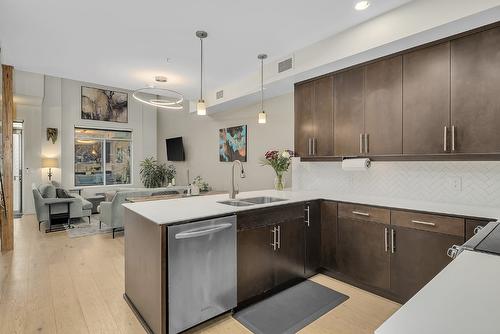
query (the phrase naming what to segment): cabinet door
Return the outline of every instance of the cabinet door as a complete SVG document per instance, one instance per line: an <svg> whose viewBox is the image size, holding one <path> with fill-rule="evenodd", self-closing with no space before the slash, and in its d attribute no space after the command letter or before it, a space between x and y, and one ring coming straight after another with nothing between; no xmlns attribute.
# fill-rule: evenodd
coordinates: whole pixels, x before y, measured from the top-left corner
<svg viewBox="0 0 500 334"><path fill-rule="evenodd" d="M338 228L337 259L338 271L350 277L377 288L386 289L390 289L390 259L389 250L385 246L388 225L367 221L363 221L345 218L338 218Z"/></svg>
<svg viewBox="0 0 500 334"><path fill-rule="evenodd" d="M295 132L294 133L295 148L294 149L297 155L301 157L305 157L310 155L310 149L311 141L314 135L313 126L313 116L314 88L315 82L309 82L307 83L295 86L294 97Z"/></svg>
<svg viewBox="0 0 500 334"><path fill-rule="evenodd" d="M471 238L475 235L475 229L478 227L483 227L485 226L490 222L486 220L480 220L466 219L465 224L465 241L469 240Z"/></svg>
<svg viewBox="0 0 500 334"><path fill-rule="evenodd" d="M271 245L272 241L272 227L268 226L258 228L241 230L237 234L237 296L238 303L247 300L252 297L259 295L273 288L274 284L273 258L274 252Z"/></svg>
<svg viewBox="0 0 500 334"><path fill-rule="evenodd" d="M321 266L327 269L336 270L336 261L335 257L336 255L337 233L337 202L323 201L321 204Z"/></svg>
<svg viewBox="0 0 500 334"><path fill-rule="evenodd" d="M447 255L447 249L455 244L459 245L463 243L463 237L426 231L394 226L394 252L391 256L391 290L405 301L410 298L426 284L448 264L451 260Z"/></svg>
<svg viewBox="0 0 500 334"><path fill-rule="evenodd" d="M305 226L305 269L304 273L307 278L317 273L321 265L321 218L320 205L319 201L306 203L306 208L309 207L309 213L305 220L306 221Z"/></svg>
<svg viewBox="0 0 500 334"><path fill-rule="evenodd" d="M364 83L364 68L357 68L336 74L334 78L334 151L336 156L356 156L361 154L360 149L360 136L364 131L364 103L363 99Z"/></svg>
<svg viewBox="0 0 500 334"><path fill-rule="evenodd" d="M283 284L294 279L299 279L303 277L304 269L304 223L302 218L299 218L281 223L276 226L280 229L277 231L278 247L274 255L275 285Z"/></svg>
<svg viewBox="0 0 500 334"><path fill-rule="evenodd" d="M500 27L485 31L451 41L451 123L455 128L455 153L500 153L500 96L499 92L500 82Z"/></svg>
<svg viewBox="0 0 500 334"><path fill-rule="evenodd" d="M334 156L333 123L333 76L327 76L329 77L322 78L315 81L314 94L314 110L313 114L314 136L314 156Z"/></svg>
<svg viewBox="0 0 500 334"><path fill-rule="evenodd" d="M365 85L365 132L367 137L365 140L365 153L371 155L402 155L402 56L395 57L373 63L366 66Z"/></svg>
<svg viewBox="0 0 500 334"><path fill-rule="evenodd" d="M408 53L403 56L403 154L410 154L417 155L446 153L450 146L445 148L445 134L447 143L450 143L449 133L445 133L445 127L449 127L450 123L450 45L449 42Z"/></svg>

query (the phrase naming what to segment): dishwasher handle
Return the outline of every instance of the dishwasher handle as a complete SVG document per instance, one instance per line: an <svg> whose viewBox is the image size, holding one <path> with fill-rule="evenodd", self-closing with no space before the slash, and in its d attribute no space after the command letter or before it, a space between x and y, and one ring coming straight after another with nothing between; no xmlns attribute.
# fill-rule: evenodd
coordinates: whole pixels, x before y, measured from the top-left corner
<svg viewBox="0 0 500 334"><path fill-rule="evenodd" d="M185 239L198 237L207 235L215 233L229 228L233 225L229 223L225 223L223 224L215 225L208 228L204 228L191 230L175 234L175 239Z"/></svg>

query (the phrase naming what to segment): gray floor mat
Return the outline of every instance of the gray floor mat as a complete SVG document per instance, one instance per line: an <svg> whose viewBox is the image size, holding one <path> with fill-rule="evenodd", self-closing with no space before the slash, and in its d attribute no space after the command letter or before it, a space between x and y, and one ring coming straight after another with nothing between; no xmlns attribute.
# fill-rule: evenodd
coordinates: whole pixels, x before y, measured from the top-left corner
<svg viewBox="0 0 500 334"><path fill-rule="evenodd" d="M233 317L236 319L255 334L290 334L295 333L348 299L349 297L345 295L309 280L307 280L292 287L237 312Z"/></svg>

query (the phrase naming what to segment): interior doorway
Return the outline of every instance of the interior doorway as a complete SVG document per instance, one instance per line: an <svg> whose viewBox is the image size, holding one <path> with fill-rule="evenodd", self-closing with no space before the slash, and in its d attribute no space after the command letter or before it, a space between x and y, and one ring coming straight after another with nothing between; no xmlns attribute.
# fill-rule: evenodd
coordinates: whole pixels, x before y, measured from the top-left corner
<svg viewBox="0 0 500 334"><path fill-rule="evenodd" d="M22 175L23 167L23 123L16 120L13 124L13 213L15 218L18 218L22 216L23 208L22 204L23 202L23 179Z"/></svg>

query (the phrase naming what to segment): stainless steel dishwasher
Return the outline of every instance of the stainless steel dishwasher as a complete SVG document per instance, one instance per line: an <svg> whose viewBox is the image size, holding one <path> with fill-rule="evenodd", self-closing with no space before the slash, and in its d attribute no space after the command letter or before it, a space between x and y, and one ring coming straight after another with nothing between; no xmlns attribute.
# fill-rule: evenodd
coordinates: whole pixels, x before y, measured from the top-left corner
<svg viewBox="0 0 500 334"><path fill-rule="evenodd" d="M169 333L177 333L234 308L237 302L236 281L237 274L236 257L236 215L178 225L168 226L168 321Z"/></svg>

